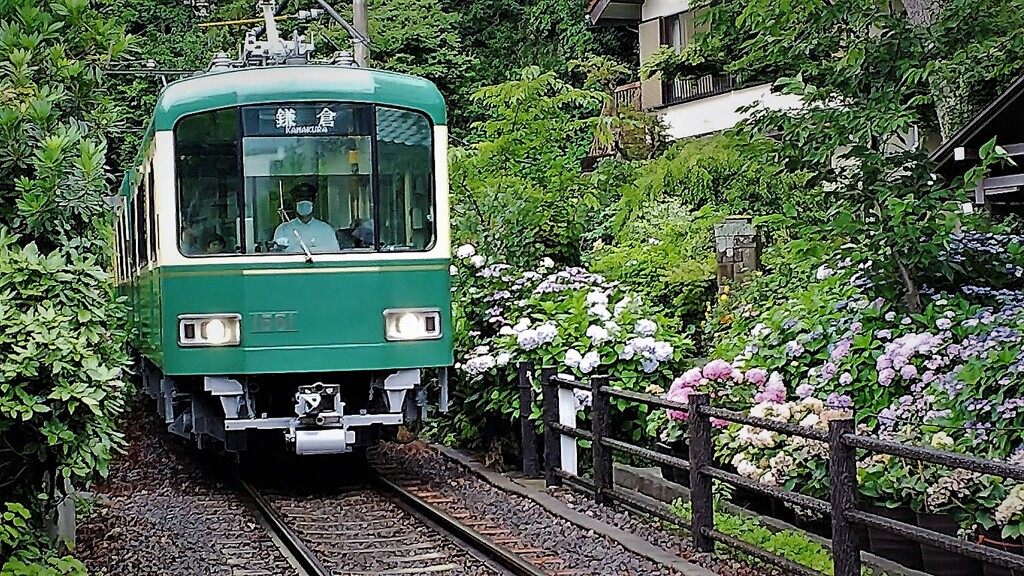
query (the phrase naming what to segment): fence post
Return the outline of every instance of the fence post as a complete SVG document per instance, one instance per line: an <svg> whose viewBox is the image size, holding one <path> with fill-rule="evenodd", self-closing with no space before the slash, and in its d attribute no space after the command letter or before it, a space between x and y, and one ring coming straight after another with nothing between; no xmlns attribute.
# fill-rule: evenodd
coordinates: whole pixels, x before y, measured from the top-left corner
<svg viewBox="0 0 1024 576"><path fill-rule="evenodd" d="M607 499L606 492L611 490L613 486L612 450L602 445L602 440L610 434L610 397L600 389L608 384L608 377L604 375L591 377L592 435L592 441L594 468L595 499L598 504L605 504Z"/></svg>
<svg viewBox="0 0 1024 576"><path fill-rule="evenodd" d="M690 470L690 487L692 511L692 533L694 546L698 552L713 552L714 542L705 532L714 529L714 506L711 478L701 473L703 468L711 464L713 451L710 419L701 414L701 409L709 405L709 396L705 393L689 395L688 417L690 438L689 454Z"/></svg>
<svg viewBox="0 0 1024 576"><path fill-rule="evenodd" d="M545 444L544 455L544 469L545 483L547 487L557 487L562 485L561 478L554 472L561 466L561 458L560 435L557 431L551 428L551 424L559 421L559 410L558 387L550 381L557 373L555 367L543 367L541 371L543 403L544 439Z"/></svg>
<svg viewBox="0 0 1024 576"><path fill-rule="evenodd" d="M533 387L533 380L535 367L533 362L523 362L518 364L519 406L522 449L522 468L524 475L528 478L540 478L540 467L537 435L534 430L533 422L530 420L535 398Z"/></svg>
<svg viewBox="0 0 1024 576"><path fill-rule="evenodd" d="M843 435L855 433L853 416L847 416L829 421L829 488L832 513L832 546L835 576L859 576L861 572L860 549L853 526L846 517L846 513L854 509L857 490L857 474L855 449L845 444L842 439Z"/></svg>

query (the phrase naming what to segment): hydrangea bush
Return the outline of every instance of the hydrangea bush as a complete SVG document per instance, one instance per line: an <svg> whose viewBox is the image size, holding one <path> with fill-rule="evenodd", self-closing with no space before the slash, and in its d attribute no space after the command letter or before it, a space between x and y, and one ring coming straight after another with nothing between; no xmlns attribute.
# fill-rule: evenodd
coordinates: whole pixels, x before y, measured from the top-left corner
<svg viewBox="0 0 1024 576"><path fill-rule="evenodd" d="M508 425L519 415L516 364L531 361L537 367L554 366L564 375L580 378L598 373L610 376L618 386L639 391L653 385L667 386L693 355L693 345L683 331L655 307L628 292L622 285L578 267L556 269L552 260L545 258L532 270L518 270L507 264L490 261L469 244L457 248L452 271L455 308L457 371L462 406L456 420L461 423L461 429L445 431L469 442L478 441L481 426ZM644 412L626 416L622 426L637 439L645 433ZM535 381L535 390L540 391L539 381Z"/></svg>
<svg viewBox="0 0 1024 576"><path fill-rule="evenodd" d="M676 381L666 396L684 401L696 390L712 393L714 404L794 424L823 428L835 410L856 408L859 432L906 443L998 459L1008 459L1024 441L1024 401L1017 374L1024 369L1024 295L998 286L964 286L949 292L924 291L922 313L903 314L899 305L884 298L871 261L856 265L843 254L854 246L847 245L819 261L758 278L741 290L723 294L705 325L722 376L727 366L743 379L727 378L729 385L693 371ZM1014 485L992 476L956 471L882 455L866 455L858 464L858 477L866 502L888 507L907 506L918 512L951 514L971 529L1006 526L1008 515L994 513ZM731 423L716 438L716 460L750 479L820 497L827 493L826 452L824 444ZM683 414L666 410L663 437L678 436ZM956 249L981 242L973 235L956 235L951 244ZM767 379L763 386L750 386L751 373ZM1003 262L1006 274L1016 275L1016 267Z"/></svg>

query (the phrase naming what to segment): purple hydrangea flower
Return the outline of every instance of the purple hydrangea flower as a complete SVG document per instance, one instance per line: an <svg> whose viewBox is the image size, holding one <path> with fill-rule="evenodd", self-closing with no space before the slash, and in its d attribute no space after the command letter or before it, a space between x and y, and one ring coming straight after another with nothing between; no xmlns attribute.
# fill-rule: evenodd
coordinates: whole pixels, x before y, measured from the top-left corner
<svg viewBox="0 0 1024 576"><path fill-rule="evenodd" d="M802 384L797 387L795 391L797 395L801 398L806 398L814 394L815 390L815 387L809 384Z"/></svg>
<svg viewBox="0 0 1024 576"><path fill-rule="evenodd" d="M847 395L835 393L831 393L826 400L826 405L831 408L848 409L853 407L853 402L851 397Z"/></svg>

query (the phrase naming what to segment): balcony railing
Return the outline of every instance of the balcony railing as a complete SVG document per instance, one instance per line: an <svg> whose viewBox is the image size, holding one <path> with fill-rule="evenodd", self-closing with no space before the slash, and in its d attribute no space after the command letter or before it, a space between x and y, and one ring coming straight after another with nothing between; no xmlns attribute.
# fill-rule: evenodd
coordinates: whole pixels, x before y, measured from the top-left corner
<svg viewBox="0 0 1024 576"><path fill-rule="evenodd" d="M669 81L663 83L663 91L662 95L663 105L673 105L726 93L738 87L739 83L735 77L723 75L708 75L701 78Z"/></svg>
<svg viewBox="0 0 1024 576"><path fill-rule="evenodd" d="M616 88L613 93L613 98L616 108L620 109L624 107L633 109L637 111L641 110L641 93L640 82L634 82Z"/></svg>

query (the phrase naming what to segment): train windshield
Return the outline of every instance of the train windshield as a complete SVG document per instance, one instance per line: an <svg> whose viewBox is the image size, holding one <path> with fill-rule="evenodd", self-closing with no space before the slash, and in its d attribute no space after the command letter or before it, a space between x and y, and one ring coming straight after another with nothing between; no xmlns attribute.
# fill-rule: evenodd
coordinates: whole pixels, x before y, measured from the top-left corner
<svg viewBox="0 0 1024 576"><path fill-rule="evenodd" d="M372 105L324 102L252 106L206 113L182 119L175 132L178 147L181 250L186 255L242 253L247 254L317 253L426 250L434 242L434 194L431 123L420 113Z"/></svg>

